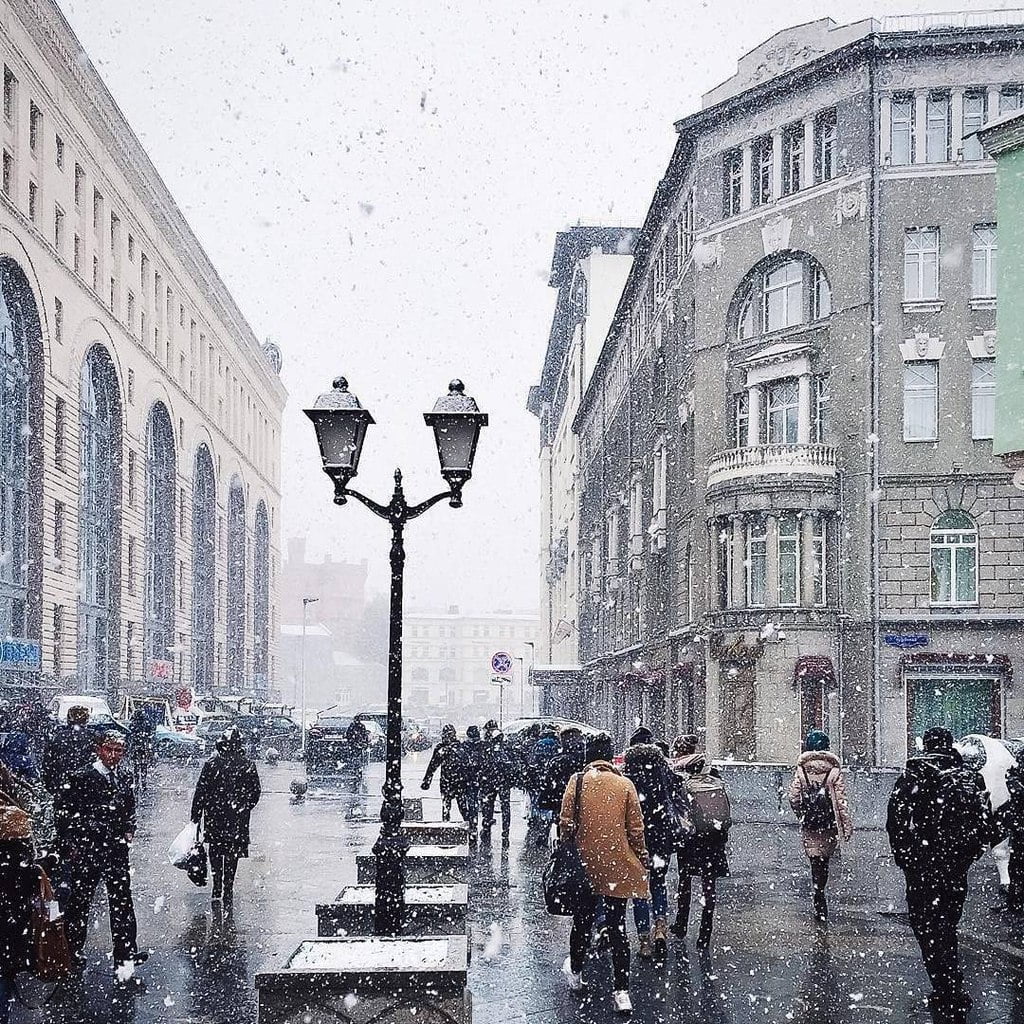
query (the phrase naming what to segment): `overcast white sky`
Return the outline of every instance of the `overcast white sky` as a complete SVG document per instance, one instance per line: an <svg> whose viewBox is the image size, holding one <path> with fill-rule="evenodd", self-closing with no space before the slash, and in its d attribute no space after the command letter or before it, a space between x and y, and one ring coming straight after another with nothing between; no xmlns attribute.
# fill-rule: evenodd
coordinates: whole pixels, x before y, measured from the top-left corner
<svg viewBox="0 0 1024 1024"><path fill-rule="evenodd" d="M638 224L672 150L674 120L698 108L700 94L733 73L739 56L787 25L829 15L841 24L874 14L953 9L947 4L757 3L741 0L632 2L487 0L374 0L60 0L66 15L259 338L273 336L283 348L290 403L284 423L282 538L308 534L310 554L369 561L375 588L386 588L387 527L356 504L336 509L303 408L341 372L378 422L367 438L358 484L377 498L386 497L395 465L404 468L409 499L419 500L441 487L435 453L421 414L457 375L491 417L462 511L440 506L407 528L407 602L435 607L456 603L477 610L537 607L537 423L525 410L526 392L540 372L555 294L547 285L554 232L572 223Z"/></svg>

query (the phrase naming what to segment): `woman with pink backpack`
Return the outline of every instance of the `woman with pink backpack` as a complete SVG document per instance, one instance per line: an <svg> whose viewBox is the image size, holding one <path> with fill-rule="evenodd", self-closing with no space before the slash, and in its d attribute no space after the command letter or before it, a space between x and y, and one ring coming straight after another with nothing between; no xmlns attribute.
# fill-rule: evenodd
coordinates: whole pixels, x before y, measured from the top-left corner
<svg viewBox="0 0 1024 1024"><path fill-rule="evenodd" d="M807 736L789 790L789 801L800 822L804 851L810 863L813 887L813 907L815 919L820 925L827 922L827 904L825 892L828 879L829 861L837 849L840 837L847 842L852 838L853 825L846 794L844 773L838 757L829 750L830 737L821 730L812 730Z"/></svg>

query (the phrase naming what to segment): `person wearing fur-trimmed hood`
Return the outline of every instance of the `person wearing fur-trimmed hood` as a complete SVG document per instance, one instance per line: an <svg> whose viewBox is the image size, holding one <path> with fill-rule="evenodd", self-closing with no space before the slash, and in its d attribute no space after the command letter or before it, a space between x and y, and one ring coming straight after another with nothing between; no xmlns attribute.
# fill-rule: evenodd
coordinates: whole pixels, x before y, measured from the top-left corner
<svg viewBox="0 0 1024 1024"><path fill-rule="evenodd" d="M840 760L830 749L830 739L822 730L812 730L806 738L803 751L799 756L788 794L790 805L800 821L802 846L810 863L813 889L813 908L815 919L822 924L828 920L826 892L830 860L837 850L840 840L847 842L853 837L853 822L846 794L845 775Z"/></svg>

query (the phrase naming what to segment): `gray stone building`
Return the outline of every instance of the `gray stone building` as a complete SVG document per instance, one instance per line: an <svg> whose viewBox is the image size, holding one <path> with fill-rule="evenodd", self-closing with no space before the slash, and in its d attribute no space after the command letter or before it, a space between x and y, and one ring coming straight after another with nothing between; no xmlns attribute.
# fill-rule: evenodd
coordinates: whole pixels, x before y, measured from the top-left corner
<svg viewBox="0 0 1024 1024"><path fill-rule="evenodd" d="M827 19L785 30L740 59L735 75L705 95L702 109L677 123L678 143L640 231L633 265L574 426L579 436L580 672L575 684L584 713L623 737L638 718L666 734L700 729L713 752L760 760L792 760L807 729L824 726L849 761L896 763L927 725L943 722L957 732L1023 733L1024 705L1012 677L1024 668L1024 499L991 449L997 250L993 167L972 134L983 122L1022 104L1024 27L997 13L869 20L842 27Z"/></svg>

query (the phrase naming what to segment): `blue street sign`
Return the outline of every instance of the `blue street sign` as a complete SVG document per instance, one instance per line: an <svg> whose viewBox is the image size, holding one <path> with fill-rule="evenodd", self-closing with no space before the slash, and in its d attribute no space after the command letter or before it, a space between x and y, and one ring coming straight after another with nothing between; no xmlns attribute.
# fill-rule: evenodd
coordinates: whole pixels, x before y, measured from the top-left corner
<svg viewBox="0 0 1024 1024"><path fill-rule="evenodd" d="M928 634L885 634L883 639L885 644L900 649L911 649L919 647L924 647L928 645L929 639Z"/></svg>
<svg viewBox="0 0 1024 1024"><path fill-rule="evenodd" d="M23 671L38 671L41 666L41 645L35 642L19 639L0 641L0 668Z"/></svg>
<svg viewBox="0 0 1024 1024"><path fill-rule="evenodd" d="M491 666L492 670L495 675L505 676L511 673L512 665L512 656L506 652L499 651L493 654L491 660Z"/></svg>

